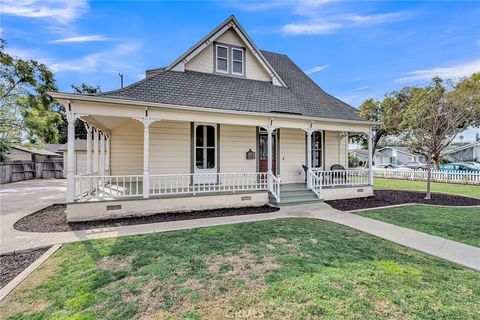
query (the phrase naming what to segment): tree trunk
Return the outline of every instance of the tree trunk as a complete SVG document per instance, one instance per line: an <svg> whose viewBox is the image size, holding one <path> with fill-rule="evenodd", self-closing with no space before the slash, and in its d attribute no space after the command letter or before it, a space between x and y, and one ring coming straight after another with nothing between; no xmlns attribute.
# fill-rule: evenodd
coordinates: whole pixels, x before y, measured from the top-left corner
<svg viewBox="0 0 480 320"><path fill-rule="evenodd" d="M435 169L438 169L436 170L440 169L440 157L438 155L434 154L432 156L432 160L434 161L435 165Z"/></svg>
<svg viewBox="0 0 480 320"><path fill-rule="evenodd" d="M378 131L377 131L373 139L372 150L372 164L375 165L375 152L378 144L380 140L383 135L383 130L382 132Z"/></svg>
<svg viewBox="0 0 480 320"><path fill-rule="evenodd" d="M431 164L432 160L431 157L428 157L427 160L427 186L426 195L424 199L429 200L431 199Z"/></svg>

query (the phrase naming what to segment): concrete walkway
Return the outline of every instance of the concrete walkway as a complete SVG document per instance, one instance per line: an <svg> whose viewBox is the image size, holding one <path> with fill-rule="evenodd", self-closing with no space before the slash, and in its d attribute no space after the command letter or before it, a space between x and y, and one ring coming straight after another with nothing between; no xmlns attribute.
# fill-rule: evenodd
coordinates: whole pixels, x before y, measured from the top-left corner
<svg viewBox="0 0 480 320"><path fill-rule="evenodd" d="M33 233L21 232L13 229L13 223L21 217L33 212L54 202L60 202L64 199L56 194L64 188L64 184L54 185L60 180L48 180L53 183L49 186L44 179L38 187L26 186L30 191L40 187L39 193L29 199L21 201L15 190L20 184L13 184L0 192L1 210L1 253L84 240L179 230L210 226L287 218L311 218L334 222L393 242L464 266L475 270L480 271L480 248L474 247L372 219L337 210L324 203L297 206L283 207L278 212L254 215L212 218L115 227L80 231L48 233Z"/></svg>

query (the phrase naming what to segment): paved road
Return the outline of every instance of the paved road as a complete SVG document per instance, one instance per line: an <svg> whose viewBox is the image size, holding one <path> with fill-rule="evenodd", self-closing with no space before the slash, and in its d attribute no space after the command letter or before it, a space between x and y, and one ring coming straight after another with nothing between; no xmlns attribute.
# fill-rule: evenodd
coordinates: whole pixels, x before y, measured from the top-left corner
<svg viewBox="0 0 480 320"><path fill-rule="evenodd" d="M51 204L64 201L65 187L65 180L39 180L16 183L2 186L0 194L1 208L1 253L57 244L91 239L104 238L169 231L219 225L285 218L297 218L301 217L331 221L393 242L426 253L454 262L475 270L480 271L480 248L471 246L391 224L334 209L325 203L306 205L283 207L278 212L262 214L189 220L116 227L70 232L40 233L30 233L13 230L13 223L24 216Z"/></svg>
<svg viewBox="0 0 480 320"><path fill-rule="evenodd" d="M30 180L0 185L0 253L11 251L17 248L28 247L28 243L34 238L35 233L26 233L14 230L12 225L22 217L41 209L54 203L61 203L65 202L66 185L66 179L41 179L37 180Z"/></svg>

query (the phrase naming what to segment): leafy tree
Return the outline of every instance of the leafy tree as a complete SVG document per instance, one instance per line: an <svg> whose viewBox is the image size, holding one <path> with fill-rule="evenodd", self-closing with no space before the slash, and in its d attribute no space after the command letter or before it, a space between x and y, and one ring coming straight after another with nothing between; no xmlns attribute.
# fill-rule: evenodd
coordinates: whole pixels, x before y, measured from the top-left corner
<svg viewBox="0 0 480 320"><path fill-rule="evenodd" d="M410 148L417 153L423 155L427 158L428 170L426 200L431 198L430 180L431 176L431 165L433 161L436 167L439 167L441 152L452 143L456 136L475 121L480 110L480 77L475 75L454 85L449 81L444 81L438 77L433 78L432 82L427 87L410 89L411 96L400 127L405 129L405 133L409 140Z"/></svg>
<svg viewBox="0 0 480 320"><path fill-rule="evenodd" d="M62 120L57 106L47 92L57 90L53 73L43 64L33 60L25 60L5 53L6 40L0 38L0 95L1 99L0 106L0 130L3 134L0 138L4 144L10 145L27 139L31 143L54 143L58 141L58 125Z"/></svg>
<svg viewBox="0 0 480 320"><path fill-rule="evenodd" d="M380 122L380 124L373 130L372 159L374 159L375 152L382 138L389 135L398 134L400 131L399 124L403 116L403 113L407 106L411 97L410 88L405 88L401 90L387 94L383 102L372 98L365 100L360 107L360 116L367 120ZM366 140L364 136L364 144L366 144Z"/></svg>

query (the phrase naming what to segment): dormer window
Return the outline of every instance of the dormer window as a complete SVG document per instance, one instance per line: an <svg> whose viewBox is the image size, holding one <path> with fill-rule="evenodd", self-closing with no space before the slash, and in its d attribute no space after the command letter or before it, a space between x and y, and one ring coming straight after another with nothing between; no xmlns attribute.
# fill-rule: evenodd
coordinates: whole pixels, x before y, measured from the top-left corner
<svg viewBox="0 0 480 320"><path fill-rule="evenodd" d="M228 63L228 46L218 45L216 47L216 72L227 73L229 72Z"/></svg>
<svg viewBox="0 0 480 320"><path fill-rule="evenodd" d="M245 72L245 53L244 48L234 46L225 44L218 44L218 42L215 46L215 72L218 73L228 74L238 76L244 76Z"/></svg>
<svg viewBox="0 0 480 320"><path fill-rule="evenodd" d="M232 48L232 74L237 75L244 75L244 50L240 48Z"/></svg>

